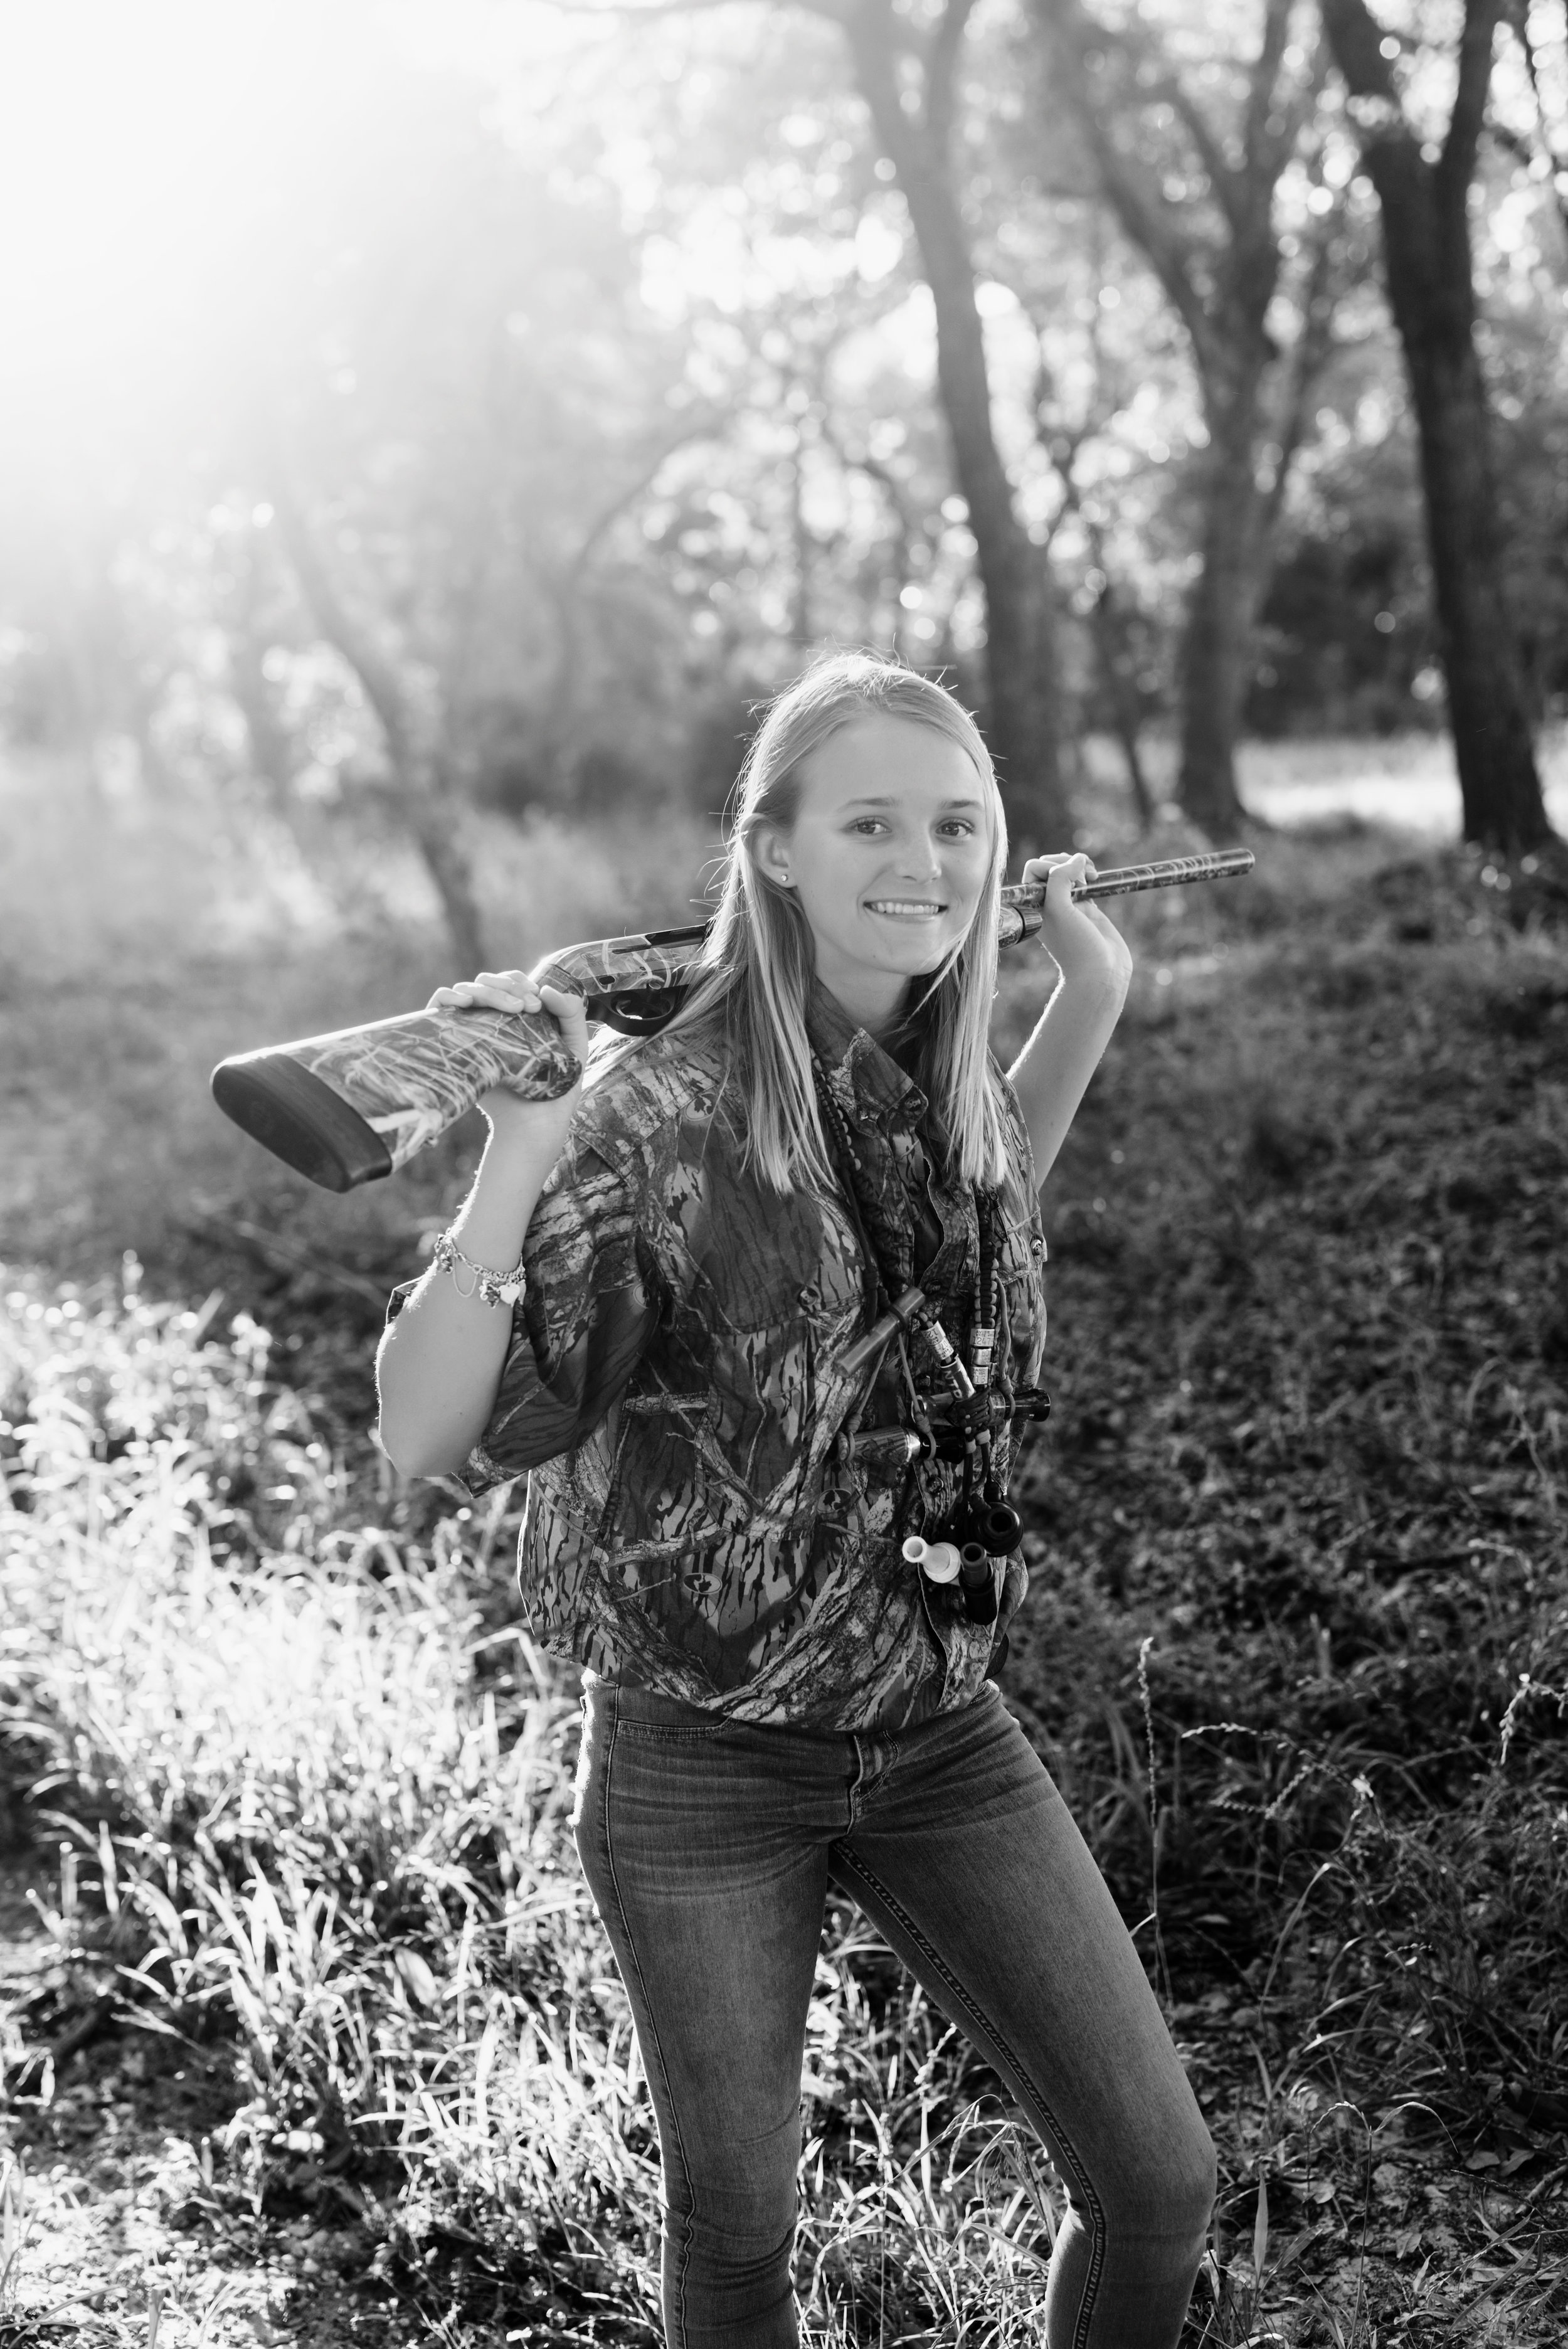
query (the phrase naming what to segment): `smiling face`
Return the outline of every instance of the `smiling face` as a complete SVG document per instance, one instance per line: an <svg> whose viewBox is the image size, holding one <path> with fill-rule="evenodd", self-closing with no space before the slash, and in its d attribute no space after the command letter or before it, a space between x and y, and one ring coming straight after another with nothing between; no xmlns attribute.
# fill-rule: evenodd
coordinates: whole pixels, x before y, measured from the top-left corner
<svg viewBox="0 0 1568 2349"><path fill-rule="evenodd" d="M989 789L961 744L936 728L872 711L843 727L800 763L799 809L790 829L766 827L758 844L761 869L797 895L815 941L817 976L854 1019L875 1033L886 1032L901 1017L912 978L934 970L967 932L991 874L995 831Z"/></svg>

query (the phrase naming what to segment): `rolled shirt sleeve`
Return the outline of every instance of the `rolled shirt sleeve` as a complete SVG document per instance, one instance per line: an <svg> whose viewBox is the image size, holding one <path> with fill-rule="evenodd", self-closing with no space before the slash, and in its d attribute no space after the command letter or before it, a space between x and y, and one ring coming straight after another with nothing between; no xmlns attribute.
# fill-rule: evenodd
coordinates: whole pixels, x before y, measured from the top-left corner
<svg viewBox="0 0 1568 2349"><path fill-rule="evenodd" d="M512 1335L490 1419L465 1472L465 1482L480 1490L576 1448L601 1424L627 1384L658 1324L660 1281L639 1222L644 1168L606 1154L591 1133L573 1141L553 1172L531 1219L524 1243L525 1291L514 1311Z"/></svg>
<svg viewBox="0 0 1568 2349"><path fill-rule="evenodd" d="M657 1325L662 1282L638 1222L644 1185L641 1163L619 1164L589 1133L570 1141L535 1209L524 1240L525 1290L513 1311L511 1335L490 1418L459 1479L471 1492L482 1491L579 1446L603 1422L631 1378ZM407 1282L392 1293L387 1319L394 1320L416 1284Z"/></svg>

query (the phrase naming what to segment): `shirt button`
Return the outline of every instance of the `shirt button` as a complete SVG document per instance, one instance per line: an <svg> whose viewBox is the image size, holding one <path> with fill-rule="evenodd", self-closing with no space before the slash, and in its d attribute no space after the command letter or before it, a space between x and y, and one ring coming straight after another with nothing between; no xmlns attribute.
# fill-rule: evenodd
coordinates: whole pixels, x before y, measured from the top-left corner
<svg viewBox="0 0 1568 2349"><path fill-rule="evenodd" d="M819 1286L814 1283L809 1283L799 1290L798 1301L801 1308L807 1310L815 1310L821 1306L821 1295Z"/></svg>

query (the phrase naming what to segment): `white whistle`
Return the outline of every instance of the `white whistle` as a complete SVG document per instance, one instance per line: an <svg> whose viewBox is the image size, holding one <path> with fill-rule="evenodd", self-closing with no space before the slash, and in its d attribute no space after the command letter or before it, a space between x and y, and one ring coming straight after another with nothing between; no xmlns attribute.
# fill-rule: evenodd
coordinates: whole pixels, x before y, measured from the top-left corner
<svg viewBox="0 0 1568 2349"><path fill-rule="evenodd" d="M949 1542L928 1543L917 1536L910 1536L903 1544L903 1555L905 1560L919 1567L932 1581L941 1584L951 1583L958 1578L961 1563L959 1549Z"/></svg>

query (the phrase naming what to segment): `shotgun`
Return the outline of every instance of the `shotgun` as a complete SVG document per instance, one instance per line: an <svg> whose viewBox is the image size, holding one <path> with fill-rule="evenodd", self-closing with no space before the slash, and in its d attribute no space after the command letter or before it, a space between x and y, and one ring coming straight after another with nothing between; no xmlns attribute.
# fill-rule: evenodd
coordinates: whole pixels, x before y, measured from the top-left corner
<svg viewBox="0 0 1568 2349"><path fill-rule="evenodd" d="M220 1109L273 1155L325 1188L342 1192L394 1173L464 1114L488 1089L504 1083L524 1099L551 1099L568 1092L582 1072L549 1016L442 1009L416 1012L225 1059L213 1071L211 1089ZM588 1017L631 1037L655 1034L674 1017L700 972L701 949L711 925L706 923L577 944L552 957L536 974L548 984L583 996ZM1107 872L1074 889L1075 899L1089 899L1243 874L1255 864L1252 851L1233 849ZM1013 946L1039 931L1045 886L1018 884L1003 888L999 943Z"/></svg>

